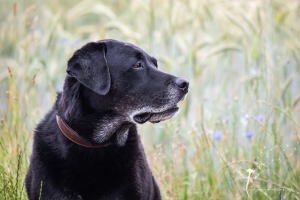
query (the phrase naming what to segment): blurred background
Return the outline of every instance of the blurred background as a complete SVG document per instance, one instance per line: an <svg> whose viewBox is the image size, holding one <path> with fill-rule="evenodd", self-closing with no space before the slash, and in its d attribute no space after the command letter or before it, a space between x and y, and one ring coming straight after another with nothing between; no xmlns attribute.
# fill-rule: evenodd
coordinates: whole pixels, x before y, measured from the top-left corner
<svg viewBox="0 0 300 200"><path fill-rule="evenodd" d="M57 91L61 91L63 85L67 60L72 56L73 52L88 42L108 38L116 39L135 44L157 58L160 70L188 79L190 83L188 98L179 104L181 112L172 119L158 124L149 124L138 126L150 166L160 187L163 199L300 199L300 2L296 0L253 0L249 1L231 0L136 0L127 1L107 0L100 1L92 0L85 1L73 0L60 1L56 0L0 0L0 199L26 199L24 180L31 152L32 136L35 126L52 106L55 100Z"/></svg>

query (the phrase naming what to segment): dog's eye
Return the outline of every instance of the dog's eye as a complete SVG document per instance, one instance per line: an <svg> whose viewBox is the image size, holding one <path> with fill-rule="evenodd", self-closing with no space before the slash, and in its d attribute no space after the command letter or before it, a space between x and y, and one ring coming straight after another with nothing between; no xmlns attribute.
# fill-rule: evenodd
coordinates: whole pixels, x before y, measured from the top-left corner
<svg viewBox="0 0 300 200"><path fill-rule="evenodd" d="M136 69L139 68L142 68L142 66L140 62L138 62L138 63L134 65L135 70Z"/></svg>

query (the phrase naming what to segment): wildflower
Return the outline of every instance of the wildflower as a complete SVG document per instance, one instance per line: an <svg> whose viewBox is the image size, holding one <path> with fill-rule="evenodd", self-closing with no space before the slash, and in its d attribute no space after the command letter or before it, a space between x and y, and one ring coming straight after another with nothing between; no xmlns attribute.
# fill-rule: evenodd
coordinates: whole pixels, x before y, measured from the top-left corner
<svg viewBox="0 0 300 200"><path fill-rule="evenodd" d="M249 115L245 114L247 115L243 115L245 116L241 117L240 121L245 127L248 123L248 121Z"/></svg>
<svg viewBox="0 0 300 200"><path fill-rule="evenodd" d="M61 47L66 46L69 44L69 40L67 38L63 37L59 38L57 41L57 45L59 46L63 46Z"/></svg>
<svg viewBox="0 0 300 200"><path fill-rule="evenodd" d="M213 130L209 129L207 131L206 129L206 134L211 135L213 134Z"/></svg>
<svg viewBox="0 0 300 200"><path fill-rule="evenodd" d="M251 174L255 172L256 171L250 168L248 170L247 168L248 175L246 187L246 191L249 197L251 196L249 194L248 191L249 182L252 181L251 178Z"/></svg>
<svg viewBox="0 0 300 200"><path fill-rule="evenodd" d="M254 66L250 68L250 73L253 75L257 75L258 71L258 67L256 66Z"/></svg>
<svg viewBox="0 0 300 200"><path fill-rule="evenodd" d="M216 140L221 140L223 138L224 134L221 132L217 132L213 134L213 139Z"/></svg>
<svg viewBox="0 0 300 200"><path fill-rule="evenodd" d="M254 173L256 171L250 168L246 170L248 171L247 172L250 174Z"/></svg>
<svg viewBox="0 0 300 200"><path fill-rule="evenodd" d="M0 105L0 110L4 110L4 108L6 108L5 104L1 102Z"/></svg>
<svg viewBox="0 0 300 200"><path fill-rule="evenodd" d="M76 39L73 43L74 47L79 47L81 43L81 40L80 39Z"/></svg>
<svg viewBox="0 0 300 200"><path fill-rule="evenodd" d="M47 50L44 46L41 46L39 49L39 57L44 60L47 60L49 58L49 54Z"/></svg>
<svg viewBox="0 0 300 200"><path fill-rule="evenodd" d="M263 115L257 115L259 116L255 116L254 118L257 122L261 123L264 122L265 118Z"/></svg>
<svg viewBox="0 0 300 200"><path fill-rule="evenodd" d="M253 132L247 132L246 134L245 132L245 137L249 139L250 139L256 134Z"/></svg>

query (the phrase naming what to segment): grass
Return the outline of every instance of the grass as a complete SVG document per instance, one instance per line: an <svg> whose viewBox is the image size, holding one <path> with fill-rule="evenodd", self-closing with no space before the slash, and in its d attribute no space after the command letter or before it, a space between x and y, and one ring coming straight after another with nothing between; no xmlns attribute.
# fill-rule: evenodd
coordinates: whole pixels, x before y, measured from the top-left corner
<svg viewBox="0 0 300 200"><path fill-rule="evenodd" d="M269 0L253 1L204 0L200 1L185 0L175 1L171 0L95 1L40 1L36 0L16 1L1 0L0 13L0 187L0 199L26 199L24 180L29 161L34 127L52 105L55 99L55 92L61 90L67 61L75 50L87 42L107 38L112 38L134 43L158 58L161 70L184 77L190 81L190 91L186 100L180 104L181 112L173 119L156 125L148 124L139 127L146 150L148 160L154 175L160 186L163 199L300 199L300 44L299 33L300 5L298 1ZM255 135L248 139L245 134L251 132Z"/></svg>

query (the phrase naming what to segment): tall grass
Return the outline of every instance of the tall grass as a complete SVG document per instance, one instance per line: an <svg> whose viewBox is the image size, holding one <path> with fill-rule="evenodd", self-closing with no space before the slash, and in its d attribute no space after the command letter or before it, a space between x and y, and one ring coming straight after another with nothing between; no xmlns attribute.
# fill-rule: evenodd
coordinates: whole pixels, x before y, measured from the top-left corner
<svg viewBox="0 0 300 200"><path fill-rule="evenodd" d="M26 199L24 180L28 165L34 127L52 105L55 98L55 92L61 90L67 61L75 50L87 42L107 38L112 38L134 43L158 58L161 70L184 77L190 81L190 91L186 100L180 104L181 112L173 119L156 125L148 124L139 127L152 171L160 186L163 199L300 199L300 25L300 3L296 0L265 0L261 1L213 0L194 1L190 0L175 0L92 1L38 1L31 0L14 2L6 0L2 0L0 8L0 183L0 199Z"/></svg>

